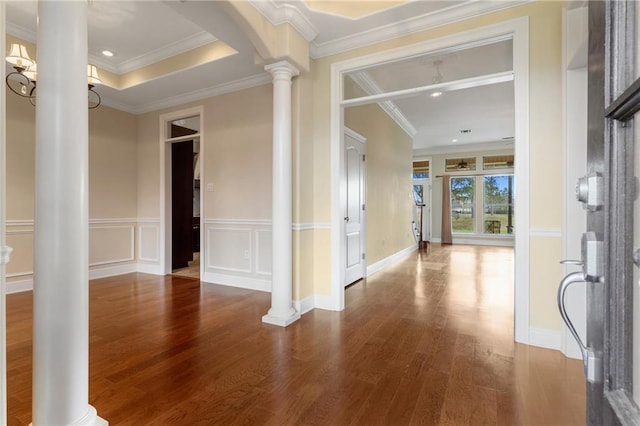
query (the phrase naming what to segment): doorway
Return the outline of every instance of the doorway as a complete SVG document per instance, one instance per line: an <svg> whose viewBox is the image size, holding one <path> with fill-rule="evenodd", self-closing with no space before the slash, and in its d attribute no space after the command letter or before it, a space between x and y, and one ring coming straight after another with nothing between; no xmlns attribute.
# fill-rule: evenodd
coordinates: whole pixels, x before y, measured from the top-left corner
<svg viewBox="0 0 640 426"><path fill-rule="evenodd" d="M515 156L514 168L518 171L515 178L515 185L518 189L515 202L515 218L517 231L515 235L515 312L514 319L515 341L525 343L529 342L529 170L528 160L529 146L529 97L528 22L526 18L518 18L487 27L480 28L379 53L332 64L331 140L332 212L331 242L332 264L332 304L335 310L344 310L344 269L340 266L345 253L344 228L341 206L345 188L340 183L344 178L344 138L341 130L346 108L374 102L383 103L397 96L406 97L455 84L463 85L470 82L468 76L456 81L437 83L427 82L424 86L411 88L399 87L387 92L381 91L365 97L348 99L345 95L345 77L348 73L361 71L379 64L408 60L417 56L447 51L454 52L475 46L508 40L512 42L512 67L509 71L487 76L486 81L502 82L512 80L515 103L515 131L513 136Z"/></svg>
<svg viewBox="0 0 640 426"><path fill-rule="evenodd" d="M163 270L165 274L172 274L200 279L203 269L202 259L206 259L206 244L202 244L203 195L200 190L200 182L204 176L203 164L202 108L198 107L160 116L161 134L161 211L161 237Z"/></svg>
<svg viewBox="0 0 640 426"><path fill-rule="evenodd" d="M366 157L365 153L366 141L365 137L346 127L344 131L345 145L346 194L344 219L345 223L346 254L345 261L345 287L365 277L366 263L365 259L366 241L366 210L365 203L366 181Z"/></svg>
<svg viewBox="0 0 640 426"><path fill-rule="evenodd" d="M431 157L426 158L414 158L413 164L412 183L413 198L415 203L414 212L414 227L413 225L414 237L420 249L425 246L431 239L431 232L432 190L430 173Z"/></svg>

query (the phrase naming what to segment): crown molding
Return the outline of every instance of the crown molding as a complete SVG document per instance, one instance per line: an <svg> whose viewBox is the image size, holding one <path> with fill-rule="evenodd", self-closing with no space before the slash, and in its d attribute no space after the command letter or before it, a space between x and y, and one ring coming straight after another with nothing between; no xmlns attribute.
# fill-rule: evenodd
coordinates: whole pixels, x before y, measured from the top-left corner
<svg viewBox="0 0 640 426"><path fill-rule="evenodd" d="M266 72L230 82L225 83L183 94L163 99L160 101L143 104L138 106L134 106L112 103L103 98L103 103L108 106L112 106L117 109L134 114L141 114L162 109L224 94L241 90L266 84L272 82L272 76Z"/></svg>
<svg viewBox="0 0 640 426"><path fill-rule="evenodd" d="M300 10L294 6L286 4L277 5L273 0L249 0L249 3L265 17L275 26L285 23L289 23L309 42L315 39L319 32Z"/></svg>
<svg viewBox="0 0 640 426"><path fill-rule="evenodd" d="M37 38L37 34L35 32L23 27L7 21L5 23L6 33L11 35L22 40L27 41L33 44L36 44Z"/></svg>
<svg viewBox="0 0 640 426"><path fill-rule="evenodd" d="M444 9L385 25L365 31L322 43L312 42L310 46L311 57L315 59L335 54L400 37L417 32L423 31L452 23L528 3L534 0L506 0L504 1L471 1Z"/></svg>
<svg viewBox="0 0 640 426"><path fill-rule="evenodd" d="M114 65L108 61L96 55L88 55L91 63L110 72L120 75L133 71L169 58L190 50L212 43L218 40L216 37L205 31L201 31L188 37L158 48Z"/></svg>
<svg viewBox="0 0 640 426"><path fill-rule="evenodd" d="M385 100L387 101L378 102L378 104L402 129L406 134L413 138L417 132L415 128L394 102L390 100ZM369 95L374 95L383 93L377 84L366 71L350 74L350 76L354 81L360 87Z"/></svg>

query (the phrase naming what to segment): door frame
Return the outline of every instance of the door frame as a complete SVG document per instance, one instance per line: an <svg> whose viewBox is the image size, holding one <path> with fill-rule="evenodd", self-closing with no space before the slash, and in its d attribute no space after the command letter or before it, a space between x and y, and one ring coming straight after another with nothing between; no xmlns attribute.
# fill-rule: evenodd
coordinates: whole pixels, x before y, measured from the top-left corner
<svg viewBox="0 0 640 426"><path fill-rule="evenodd" d="M529 170L529 20L527 15L496 24L477 28L447 36L334 63L331 67L330 130L331 220L331 307L335 310L344 310L344 270L341 266L345 251L344 241L341 237L344 232L344 221L341 214L344 209L342 205L345 193L343 156L344 142L342 127L344 121L343 90L343 75L347 72L378 64L445 49L451 49L461 45L482 45L492 40L513 39L513 59L515 110L515 161L517 194L515 211L516 221L515 252L514 321L515 341L522 343L529 343L529 238L530 227Z"/></svg>
<svg viewBox="0 0 640 426"><path fill-rule="evenodd" d="M432 156L430 155L427 156L423 155L413 157L412 162L421 161L429 161L429 177L421 180L426 181L429 186L428 193L428 199L424 200L429 208L428 209L429 213L428 222L428 227L429 231L428 240L430 243L433 227L433 222L432 218L433 214L432 208L433 204L432 194L433 190L432 186L433 182L431 175L433 168L432 169L433 163ZM412 182L416 180L413 178Z"/></svg>
<svg viewBox="0 0 640 426"><path fill-rule="evenodd" d="M365 209L362 214L361 219L360 242L362 246L362 251L365 255L364 263L362 261L362 278L366 278L367 274L366 246L367 240L367 211L365 206ZM344 125L343 126L343 137L345 133L362 144L364 153L366 157L366 144L367 138ZM367 177L366 161L364 161L361 186L362 196L362 200L366 207L367 199L366 194L367 187L366 183ZM346 255L343 260L343 270L346 275L347 266L346 261ZM346 230L342 237L343 241L342 244L346 247ZM346 196L343 211L343 218L346 210ZM351 283L344 282L343 287ZM346 181L345 183L345 189L346 187Z"/></svg>
<svg viewBox="0 0 640 426"><path fill-rule="evenodd" d="M200 281L204 276L204 269L207 245L203 244L204 220L204 192L202 188L202 182L205 182L205 169L203 165L205 148L204 124L204 106L190 108L163 114L159 118L159 142L160 192L160 223L159 227L160 257L160 268L163 274L172 274L172 199L171 176L171 144L191 139L200 141L200 154L203 158L200 162L200 177L201 183L200 200ZM168 139L166 134L170 121L195 116L199 116L200 133L172 139Z"/></svg>

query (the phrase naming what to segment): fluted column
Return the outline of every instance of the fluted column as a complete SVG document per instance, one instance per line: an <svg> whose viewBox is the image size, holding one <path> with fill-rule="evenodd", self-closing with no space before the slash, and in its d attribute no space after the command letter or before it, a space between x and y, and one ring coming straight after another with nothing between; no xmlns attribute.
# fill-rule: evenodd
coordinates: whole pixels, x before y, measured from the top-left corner
<svg viewBox="0 0 640 426"><path fill-rule="evenodd" d="M36 174L34 278L33 399L33 425L83 425L106 424L88 403L88 107L87 80L87 1L39 1L38 7L37 53L38 79L36 98Z"/></svg>
<svg viewBox="0 0 640 426"><path fill-rule="evenodd" d="M292 125L291 100L291 79L300 73L295 67L286 61L282 61L264 67L273 77L273 154L272 209L272 270L271 307L267 314L262 318L262 322L285 327L300 318L300 314L293 308L292 292L292 152L291 129Z"/></svg>

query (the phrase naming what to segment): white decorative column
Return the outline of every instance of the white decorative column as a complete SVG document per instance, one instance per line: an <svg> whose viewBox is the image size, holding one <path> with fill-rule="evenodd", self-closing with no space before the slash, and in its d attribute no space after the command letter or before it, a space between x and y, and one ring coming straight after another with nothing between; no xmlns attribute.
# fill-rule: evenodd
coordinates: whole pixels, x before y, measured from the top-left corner
<svg viewBox="0 0 640 426"><path fill-rule="evenodd" d="M5 266L10 259L11 248L4 246L6 235L5 228L6 216L6 116L5 85L1 85L0 90L0 425L7 425L7 415L6 356L6 299ZM0 1L0 46L6 46L5 41L5 1Z"/></svg>
<svg viewBox="0 0 640 426"><path fill-rule="evenodd" d="M298 75L299 71L287 61L281 61L264 67L273 77L273 152L272 227L272 270L271 307L267 314L261 318L263 322L284 327L299 319L301 315L293 308L292 293L292 277L293 273L292 250L292 142L291 83L292 77Z"/></svg>
<svg viewBox="0 0 640 426"><path fill-rule="evenodd" d="M87 425L106 424L88 403L88 139L87 61L88 55L87 20L87 1L38 1L37 51L38 81L36 93L36 168L34 260L33 403L33 425Z"/></svg>

